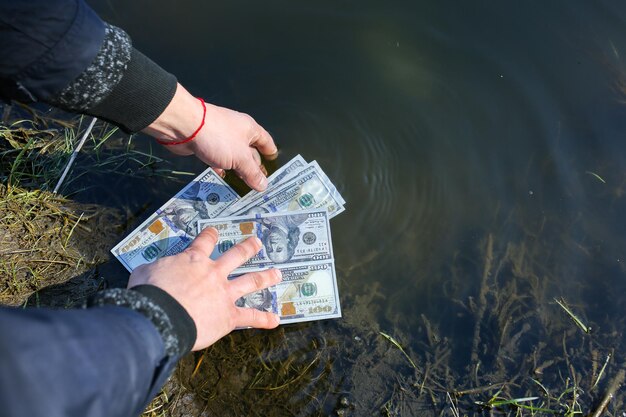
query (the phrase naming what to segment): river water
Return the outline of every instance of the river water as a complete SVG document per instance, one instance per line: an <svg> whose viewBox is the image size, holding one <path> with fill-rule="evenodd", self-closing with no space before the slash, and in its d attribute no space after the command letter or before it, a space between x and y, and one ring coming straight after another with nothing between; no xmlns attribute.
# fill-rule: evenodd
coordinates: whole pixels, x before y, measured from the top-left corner
<svg viewBox="0 0 626 417"><path fill-rule="evenodd" d="M249 113L272 134L281 150L279 165L299 153L307 160L317 160L348 202L346 212L331 221L344 319L286 327L274 332L241 331L206 352L187 359L191 370L204 358L197 371L178 374L193 394L185 399L207 415L453 415L453 403L463 413L488 413L476 404L498 395L503 398L539 397L527 403L563 412L578 400L585 413L597 406L622 366L626 269L626 103L626 4L608 1L528 2L400 1L222 1L91 1L104 18L129 32L135 46L173 74L194 94L210 102ZM131 214L126 234L178 190L182 184L154 177L148 181L124 180L115 186L113 201ZM205 168L197 160L171 157L171 169L198 173ZM574 315L593 330L587 335L554 299L564 300ZM112 276L127 276L114 260L104 270ZM623 404L619 394L608 408L612 414ZM503 405L498 412L511 414L520 409ZM147 139L137 138L138 146L148 148ZM602 375L599 370L610 353L611 357ZM384 334L403 347L406 356Z"/></svg>

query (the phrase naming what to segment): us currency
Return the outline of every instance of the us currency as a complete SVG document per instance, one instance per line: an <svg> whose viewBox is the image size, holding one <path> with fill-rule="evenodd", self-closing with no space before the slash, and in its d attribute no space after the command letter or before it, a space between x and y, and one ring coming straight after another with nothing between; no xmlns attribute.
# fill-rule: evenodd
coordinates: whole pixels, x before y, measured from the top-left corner
<svg viewBox="0 0 626 417"><path fill-rule="evenodd" d="M256 236L262 241L262 248L257 254L234 271L234 273L254 271L272 267L287 266L293 264L326 260L333 260L333 255L328 213L326 209L314 209L300 212L250 215L198 221L198 232L208 227L215 227L219 233L218 240L211 255L211 259L216 259L233 246L252 236Z"/></svg>
<svg viewBox="0 0 626 417"><path fill-rule="evenodd" d="M316 162L314 161L306 168L277 189L268 193L261 194L254 200L244 207L236 209L237 211L229 210L227 215L241 215L261 213L268 213L297 211L315 208L326 208L330 219L345 210L345 202L338 192Z"/></svg>
<svg viewBox="0 0 626 417"><path fill-rule="evenodd" d="M266 189L263 193L267 194L268 193L280 186L307 167L308 164L301 155L297 155L271 175L268 178L268 184ZM241 208L250 204L262 193L254 190L251 191L234 204L228 207L224 214L237 212Z"/></svg>
<svg viewBox="0 0 626 417"><path fill-rule="evenodd" d="M327 319L341 317L341 312L334 266L332 260L319 262L299 264L283 267L278 267L282 273L282 282L276 285L244 296L237 300L235 304L240 307L256 308L261 311L271 312L279 315L281 324ZM231 275L228 279L237 279L239 275Z"/></svg>
<svg viewBox="0 0 626 417"><path fill-rule="evenodd" d="M114 256L131 272L137 267L163 257L179 253L187 247L195 237L198 231L197 221L216 218L227 208L239 199L238 194L217 174L209 167L178 193L111 250Z"/></svg>

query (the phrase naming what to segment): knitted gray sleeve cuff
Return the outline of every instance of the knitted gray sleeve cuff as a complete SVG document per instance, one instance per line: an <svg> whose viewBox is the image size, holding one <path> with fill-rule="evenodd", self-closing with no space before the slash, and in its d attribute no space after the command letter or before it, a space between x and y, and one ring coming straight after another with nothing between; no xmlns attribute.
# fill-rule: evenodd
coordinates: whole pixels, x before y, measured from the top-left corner
<svg viewBox="0 0 626 417"><path fill-rule="evenodd" d="M126 132L133 133L143 130L161 115L173 98L177 88L177 79L132 46L129 36L121 29L107 24L103 43L99 52L87 69L66 87L55 97L48 99L48 103L67 110L92 115L116 125Z"/></svg>
<svg viewBox="0 0 626 417"><path fill-rule="evenodd" d="M129 289L114 288L98 292L87 301L86 307L97 307L107 305L112 305L129 308L143 315L152 322L162 337L166 354L171 357L177 359L189 352L195 343L196 337L196 329L195 324L184 308L172 297L160 288L150 285L142 285Z"/></svg>
<svg viewBox="0 0 626 417"><path fill-rule="evenodd" d="M51 99L51 104L77 112L82 112L98 104L109 94L122 78L126 70L131 57L132 44L129 36L121 29L105 22L105 34L100 50L90 65L74 80L55 97Z"/></svg>

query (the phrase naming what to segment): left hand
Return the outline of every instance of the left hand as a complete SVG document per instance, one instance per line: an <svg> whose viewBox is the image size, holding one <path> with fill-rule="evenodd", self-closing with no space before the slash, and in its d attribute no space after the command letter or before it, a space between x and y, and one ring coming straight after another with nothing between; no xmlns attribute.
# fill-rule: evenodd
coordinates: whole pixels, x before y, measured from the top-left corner
<svg viewBox="0 0 626 417"><path fill-rule="evenodd" d="M270 329L279 325L279 317L275 314L264 312L251 308L237 307L234 302L244 295L258 291L281 282L280 270L273 269L245 274L229 281L227 276L261 250L261 241L254 236L232 247L215 261L209 258L218 239L218 231L214 228L207 228L201 232L187 249L180 254L161 258L150 264L142 265L134 270L129 278L128 288L143 284L155 285L165 291L178 301L193 319L197 330L197 338L192 350L198 350L208 347L237 327L252 327Z"/></svg>

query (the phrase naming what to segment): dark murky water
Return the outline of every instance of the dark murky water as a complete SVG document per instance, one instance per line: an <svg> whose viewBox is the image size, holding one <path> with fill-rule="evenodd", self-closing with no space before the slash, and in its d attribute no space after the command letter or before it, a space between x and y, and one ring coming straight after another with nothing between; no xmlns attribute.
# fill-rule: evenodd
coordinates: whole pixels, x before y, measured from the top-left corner
<svg viewBox="0 0 626 417"><path fill-rule="evenodd" d="M411 415L416 411L407 398L420 402L421 409L447 410L445 392L503 382L526 371L490 366L504 350L494 350L487 334L504 346L513 338L520 358L531 357L541 343L556 344L552 356L564 356L559 337L566 334L581 345L597 343L599 354L589 363L580 358L578 372L591 379L591 363L601 366L608 351L616 349L609 369L613 374L621 367L626 255L626 104L626 5L609 1L529 2L325 1L308 4L284 1L103 1L93 3L105 18L128 31L137 47L172 73L193 93L214 103L249 113L271 132L281 149L283 163L298 153L321 164L348 202L347 211L332 221L334 245L345 317L342 321L291 326L272 336L243 332L230 339L232 345L250 337L260 339L260 354L271 356L270 346L290 346L306 358L317 358L312 375L298 380L298 393L290 393L285 415L332 413ZM147 181L123 179L105 199L137 216L129 230L179 189L181 184L154 178ZM437 340L445 339L451 353L445 361L453 378L441 377L428 394L406 394L427 379L423 368L436 362L436 345L424 346L425 322L422 315L438 329ZM570 332L576 328L552 298L564 297L584 320L613 337L610 342ZM280 392L247 390L243 395L256 404L254 413L265 416ZM377 331L395 336L419 364L420 371L407 370L405 359L389 360L396 350ZM369 365L359 360L361 354L389 361L391 373L376 374L379 385L367 379ZM189 158L174 158L172 169L200 173L203 165ZM315 348L294 340L323 340L337 356L314 356ZM553 367L555 391L570 367ZM504 309L504 297L519 295L519 308ZM478 360L490 377L463 379L476 370ZM122 267L110 264L105 273L125 277ZM603 393L598 387L585 406L594 407ZM495 318L505 313L514 321L508 328ZM533 277L533 281L508 287L513 278ZM485 259L493 259L493 266L483 281ZM481 284L492 291L479 305ZM475 342L477 319L481 322L482 342ZM382 353L354 345L362 339ZM511 388L510 397L528 394ZM489 256L489 235L493 240L493 253ZM344 395L352 405L339 404Z"/></svg>

